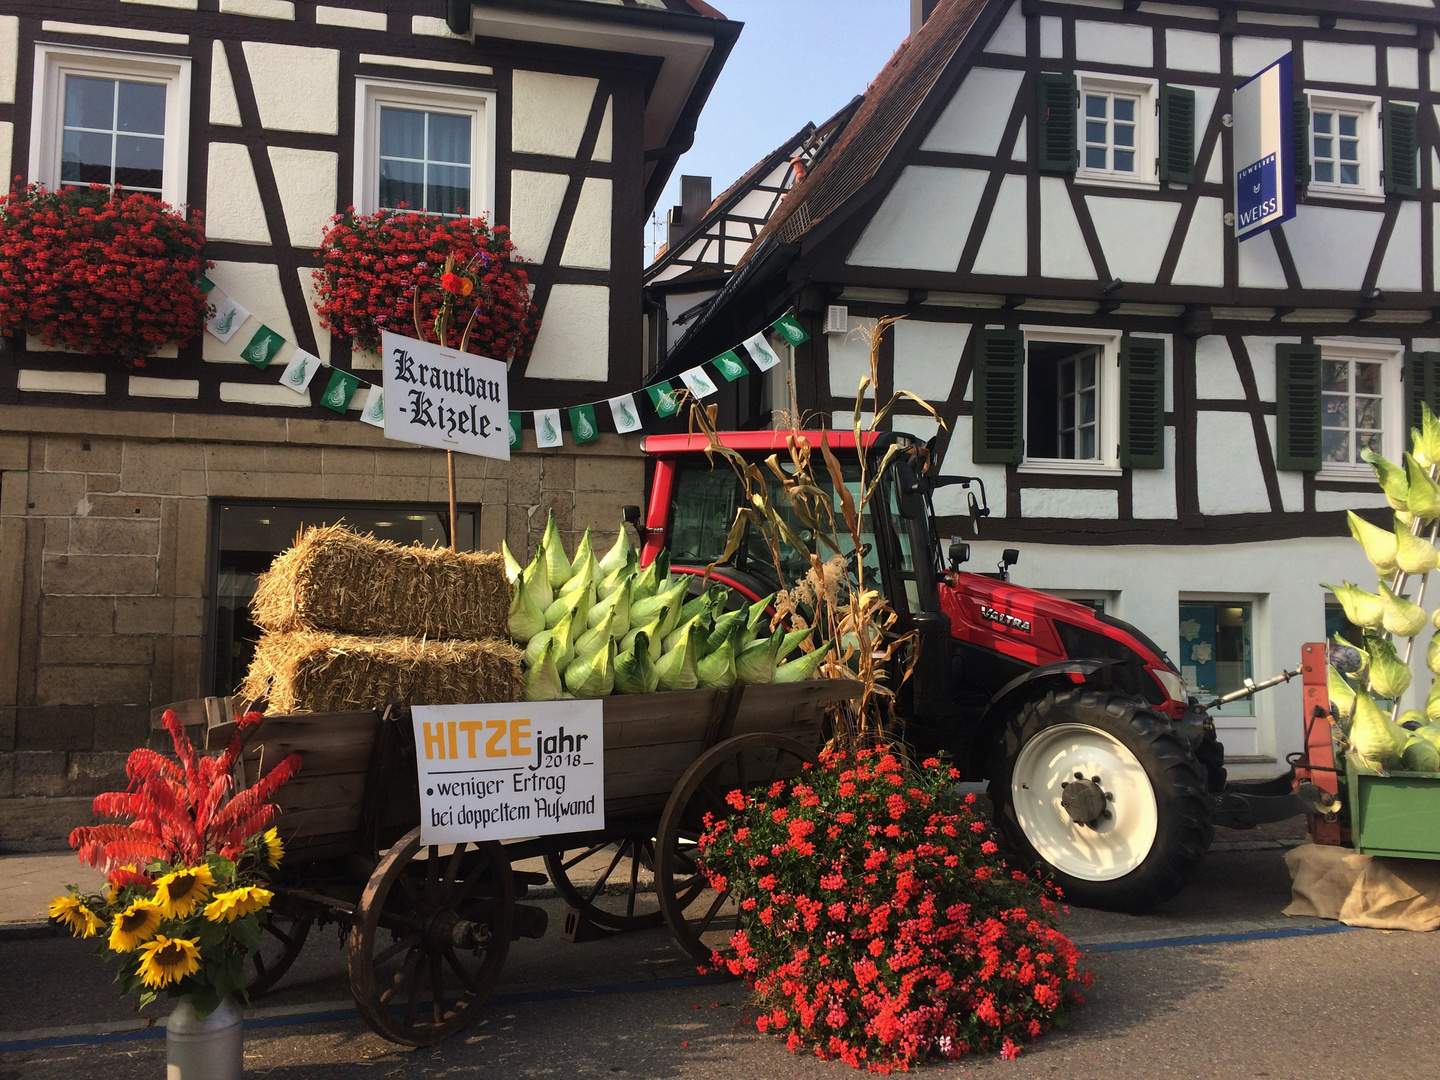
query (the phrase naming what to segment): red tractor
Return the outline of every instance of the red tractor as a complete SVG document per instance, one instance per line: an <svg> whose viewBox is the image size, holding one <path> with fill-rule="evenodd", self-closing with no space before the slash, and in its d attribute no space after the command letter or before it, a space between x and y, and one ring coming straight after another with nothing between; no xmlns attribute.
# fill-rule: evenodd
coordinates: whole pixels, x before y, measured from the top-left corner
<svg viewBox="0 0 1440 1080"><path fill-rule="evenodd" d="M868 433L859 447L877 467L895 445L865 519L860 554L869 582L877 582L898 615L897 628L914 631L914 668L897 698L907 743L920 755L944 751L970 781L988 779L997 827L1019 857L1043 866L1076 904L1137 912L1175 895L1202 862L1217 822L1241 827L1302 812L1286 776L1243 795L1226 786L1223 751L1206 712L1187 696L1180 674L1162 649L1137 628L1085 605L1012 584L1006 579L1019 553L1008 548L995 574L967 572L969 546L956 539L942 547L931 496L941 486L964 486L975 526L988 514L982 482L976 478L938 476L933 448L900 433ZM659 435L644 441L652 476L647 512L626 508L642 539L642 565L666 548L674 571L699 575L722 554L744 490L730 465L706 455L707 438L700 435ZM774 562L763 538L750 535L712 576L751 602L776 590ZM722 444L757 462L774 453L788 462L784 431L722 433ZM807 433L813 443L824 437L841 461L845 485L858 492L860 465L855 437L849 432ZM796 558L785 574L794 581L809 567ZM785 512L777 486L773 505Z"/></svg>

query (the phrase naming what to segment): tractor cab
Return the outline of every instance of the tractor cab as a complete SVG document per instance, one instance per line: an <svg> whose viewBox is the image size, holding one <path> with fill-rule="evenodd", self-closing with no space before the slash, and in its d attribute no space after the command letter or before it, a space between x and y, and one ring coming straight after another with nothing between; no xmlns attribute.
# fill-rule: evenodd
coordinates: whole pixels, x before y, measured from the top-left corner
<svg viewBox="0 0 1440 1080"><path fill-rule="evenodd" d="M840 462L842 479L856 505L861 504L861 452L868 457L867 479L876 486L862 516L859 566L866 588L878 588L897 612L897 630L915 632L915 666L901 693L901 713L907 720L907 736L923 751L946 750L976 773L986 769L986 747L1005 710L1040 681L1067 688L1089 682L1136 696L1178 721L1188 710L1180 676L1162 650L1136 628L1084 605L1010 583L1008 571L1020 554L1007 548L995 573L969 572L970 545L957 537L942 540L932 502L933 492L948 485L966 488L972 533L990 513L981 479L940 476L933 446L900 432L852 432L805 432L813 446L823 439ZM674 571L701 574L722 557L745 492L732 467L718 456L707 455L704 435L663 435L646 438L645 449L653 464L651 496L642 529L642 565L668 547ZM711 574L751 602L803 577L810 567L797 551L782 546L778 564L766 541L749 528L737 547ZM786 431L721 432L721 444L757 464L772 454L787 469ZM771 503L803 541L815 549L818 541L786 504L778 479L765 468ZM820 556L844 555L855 577L854 543L841 521L835 551L818 542ZM813 469L822 488L832 485L826 468Z"/></svg>

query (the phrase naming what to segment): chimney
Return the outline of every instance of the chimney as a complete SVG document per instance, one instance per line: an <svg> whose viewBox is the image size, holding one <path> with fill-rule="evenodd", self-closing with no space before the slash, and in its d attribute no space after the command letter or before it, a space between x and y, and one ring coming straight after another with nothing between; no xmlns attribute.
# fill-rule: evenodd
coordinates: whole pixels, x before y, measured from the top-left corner
<svg viewBox="0 0 1440 1080"><path fill-rule="evenodd" d="M681 189L681 204L671 208L669 216L669 227L667 231L667 246L672 247L694 230L702 219L712 200L711 191L711 177L706 177L682 175L680 179Z"/></svg>
<svg viewBox="0 0 1440 1080"><path fill-rule="evenodd" d="M930 16L938 5L939 0L910 0L910 35L913 37Z"/></svg>

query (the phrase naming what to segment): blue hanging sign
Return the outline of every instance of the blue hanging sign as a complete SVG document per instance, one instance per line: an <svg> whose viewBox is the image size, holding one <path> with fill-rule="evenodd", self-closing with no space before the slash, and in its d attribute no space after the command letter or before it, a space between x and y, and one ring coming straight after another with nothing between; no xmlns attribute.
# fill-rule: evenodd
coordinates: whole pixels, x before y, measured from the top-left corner
<svg viewBox="0 0 1440 1080"><path fill-rule="evenodd" d="M1235 176L1235 233L1237 240L1245 240L1296 216L1295 151L1292 56L1288 53L1236 89L1233 100L1233 137Z"/></svg>

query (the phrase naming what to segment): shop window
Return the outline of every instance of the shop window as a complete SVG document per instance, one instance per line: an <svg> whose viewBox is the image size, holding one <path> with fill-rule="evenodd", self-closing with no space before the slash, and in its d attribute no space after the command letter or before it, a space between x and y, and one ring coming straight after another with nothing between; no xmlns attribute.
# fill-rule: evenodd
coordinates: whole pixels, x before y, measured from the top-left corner
<svg viewBox="0 0 1440 1080"><path fill-rule="evenodd" d="M1244 688L1246 678L1253 678L1253 648L1252 603L1238 601L1182 601L1179 607L1179 667L1189 693L1204 701ZM1222 716L1254 716L1253 699L1243 699L1223 706L1216 713Z"/></svg>
<svg viewBox="0 0 1440 1080"><path fill-rule="evenodd" d="M213 643L211 693L221 697L232 693L247 673L260 632L251 618L249 607L258 575L266 571L277 554L289 547L298 533L309 526L344 524L377 537L403 544L449 544L449 511L425 506L365 505L314 505L230 502L217 505L214 601L211 637ZM462 550L474 550L478 515L472 510L457 513L457 546Z"/></svg>
<svg viewBox="0 0 1440 1080"><path fill-rule="evenodd" d="M99 184L155 196L178 208L185 202L188 147L190 60L184 57L139 55L42 44L36 46L36 92L32 108L30 178L52 189Z"/></svg>

